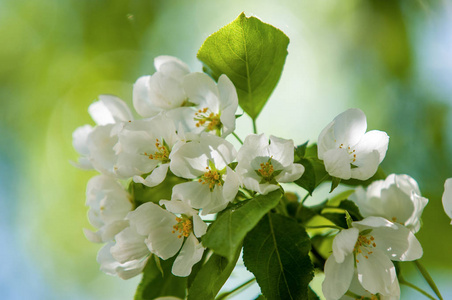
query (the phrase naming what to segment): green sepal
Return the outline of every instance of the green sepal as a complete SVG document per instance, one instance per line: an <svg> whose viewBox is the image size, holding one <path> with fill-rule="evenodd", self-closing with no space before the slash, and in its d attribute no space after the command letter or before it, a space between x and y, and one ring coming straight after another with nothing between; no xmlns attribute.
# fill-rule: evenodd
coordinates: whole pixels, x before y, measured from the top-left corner
<svg viewBox="0 0 452 300"><path fill-rule="evenodd" d="M345 211L345 213L347 225L348 228L352 228L352 224L353 220L349 213L347 212L349 211Z"/></svg>
<svg viewBox="0 0 452 300"><path fill-rule="evenodd" d="M332 182L331 186L330 193L340 184L341 180L341 179L336 177L332 177Z"/></svg>
<svg viewBox="0 0 452 300"><path fill-rule="evenodd" d="M294 155L294 163L299 163L303 165L305 169L304 174L297 180L293 182L308 191L309 194L312 195L312 193L322 182L330 177L326 171L324 166L323 161L319 160L317 156L317 144L314 144L308 147L307 142L295 148Z"/></svg>

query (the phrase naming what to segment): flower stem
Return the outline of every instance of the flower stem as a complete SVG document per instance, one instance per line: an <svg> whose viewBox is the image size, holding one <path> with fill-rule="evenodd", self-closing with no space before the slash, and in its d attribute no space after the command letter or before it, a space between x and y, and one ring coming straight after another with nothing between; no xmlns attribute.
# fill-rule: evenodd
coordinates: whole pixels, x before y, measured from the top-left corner
<svg viewBox="0 0 452 300"><path fill-rule="evenodd" d="M238 135L234 132L232 132L233 135L240 143L241 144L243 145L243 142Z"/></svg>
<svg viewBox="0 0 452 300"><path fill-rule="evenodd" d="M406 281L403 277L399 276L399 283L402 284L406 285L406 286L410 287L419 292L428 298L433 300L437 300L435 298L420 288L413 284ZM441 296L440 299L442 299Z"/></svg>
<svg viewBox="0 0 452 300"><path fill-rule="evenodd" d="M418 260L413 261L413 262L431 288L438 297L441 300L443 299L441 294L435 283L430 275L426 269L420 262L419 260Z"/></svg>
<svg viewBox="0 0 452 300"><path fill-rule="evenodd" d="M237 287L232 290L231 291L220 294L215 300L220 300L225 299L230 295L243 288L244 288L252 283L257 279L255 278L253 278L251 279Z"/></svg>
<svg viewBox="0 0 452 300"><path fill-rule="evenodd" d="M257 134L257 130L256 121L253 117L252 121L253 125L253 133L256 134Z"/></svg>
<svg viewBox="0 0 452 300"><path fill-rule="evenodd" d="M308 192L304 197L299 204L298 209L297 207L296 215L295 215L297 218L300 217L303 207L303 205L307 198L308 198L310 194Z"/></svg>

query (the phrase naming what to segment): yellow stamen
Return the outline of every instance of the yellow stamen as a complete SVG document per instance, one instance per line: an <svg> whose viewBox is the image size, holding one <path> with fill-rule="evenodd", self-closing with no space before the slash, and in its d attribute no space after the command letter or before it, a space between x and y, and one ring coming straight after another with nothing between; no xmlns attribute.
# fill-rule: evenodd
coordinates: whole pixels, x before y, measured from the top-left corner
<svg viewBox="0 0 452 300"><path fill-rule="evenodd" d="M222 128L222 124L220 118L220 114L216 114L212 112L211 113L207 107L199 110L195 114L194 120L197 121L196 126L197 127L202 127L200 126L206 127L206 131L211 131L215 130L219 132Z"/></svg>
<svg viewBox="0 0 452 300"><path fill-rule="evenodd" d="M183 216L182 218L178 217L176 217L177 224L173 226L174 231L173 229L172 233L176 233L177 232L179 233L178 238L182 238L182 236L187 237L189 236L192 231L193 226L192 225L192 221L188 218Z"/></svg>
<svg viewBox="0 0 452 300"><path fill-rule="evenodd" d="M152 154L145 152L144 153L145 156L148 156L149 159L155 160L159 160L165 163L165 162L169 162L169 156L170 152L168 148L165 144L163 141L163 143L158 139L156 139L156 141L155 145L156 151Z"/></svg>

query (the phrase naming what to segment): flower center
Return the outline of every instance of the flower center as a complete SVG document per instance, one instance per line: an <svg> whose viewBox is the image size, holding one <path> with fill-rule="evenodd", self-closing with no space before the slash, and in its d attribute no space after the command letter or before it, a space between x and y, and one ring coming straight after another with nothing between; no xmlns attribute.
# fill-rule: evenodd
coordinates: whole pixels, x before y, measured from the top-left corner
<svg viewBox="0 0 452 300"><path fill-rule="evenodd" d="M372 250L376 247L375 239L373 236L369 235L359 235L359 236L354 248L354 252L357 256L357 254L362 254L367 260L369 257L373 252ZM359 259L356 259L356 262L359 263Z"/></svg>
<svg viewBox="0 0 452 300"><path fill-rule="evenodd" d="M268 161L265 163L261 163L260 165L260 169L257 170L257 171L263 179L267 180L267 181L271 180L271 178L274 172L274 168L271 161L272 159L272 157L270 157Z"/></svg>
<svg viewBox="0 0 452 300"><path fill-rule="evenodd" d="M196 126L197 127L201 127L201 126L205 127L207 132L215 130L219 135L222 125L220 118L220 114L216 114L212 112L206 107L204 108L199 110L195 114L194 120L197 121Z"/></svg>
<svg viewBox="0 0 452 300"><path fill-rule="evenodd" d="M350 164L353 164L356 160L356 153L355 153L356 151L349 146L346 149L344 145L345 144L341 144L339 147L339 149L343 149L347 150L348 153L350 157Z"/></svg>
<svg viewBox="0 0 452 300"><path fill-rule="evenodd" d="M210 189L212 190L215 186L220 186L222 185L224 181L223 181L221 172L212 167L213 168L206 167L206 171L203 175L198 181L203 184L208 184Z"/></svg>
<svg viewBox="0 0 452 300"><path fill-rule="evenodd" d="M173 229L172 233L176 233L177 232L179 233L178 238L182 238L182 236L187 237L189 236L192 231L193 225L192 226L192 222L188 217L184 216L180 216L182 217L176 217L177 224L173 226Z"/></svg>
<svg viewBox="0 0 452 300"><path fill-rule="evenodd" d="M149 157L149 159L162 161L162 163L166 163L170 161L169 158L169 154L170 152L168 146L164 140L162 138L162 142L158 139L156 139L156 141L155 145L156 151L152 154L150 154L146 152L143 154Z"/></svg>

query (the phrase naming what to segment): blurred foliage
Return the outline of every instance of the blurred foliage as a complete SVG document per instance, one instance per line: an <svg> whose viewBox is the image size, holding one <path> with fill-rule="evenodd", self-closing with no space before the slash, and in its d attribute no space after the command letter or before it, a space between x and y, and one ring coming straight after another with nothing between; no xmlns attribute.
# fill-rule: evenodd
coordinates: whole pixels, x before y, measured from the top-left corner
<svg viewBox="0 0 452 300"><path fill-rule="evenodd" d="M17 194L10 204L18 206L11 225L26 252L46 277L57 278L58 288L69 294L83 290L95 295L95 299L131 298L138 281L123 282L100 273L94 257L100 245L93 245L84 238L81 228L88 227L84 202L85 184L95 172L84 172L71 166L68 161L77 159L71 144L71 133L77 127L91 122L86 108L101 93L115 94L131 104L131 86L139 76L153 73L152 58L160 54L176 55L194 66L196 51L206 37L228 23L241 12L261 17L264 21L282 29L291 38L287 63L315 61L311 64L285 66L279 85L273 96L279 100L274 107L271 99L261 114L262 128L271 123L280 136L288 138L314 131L318 134L340 107L360 107L367 113L369 129L382 129L391 136L389 150L382 167L386 173L408 173L418 181L424 195L431 200L424 213L424 228L417 234L424 248L424 263L427 267L452 268L448 264L452 239L442 237L451 235L452 228L441 206L441 196L445 179L452 176L450 121L451 99L444 99L444 93L428 85L419 74L425 72L419 60L425 50L422 37L437 29L435 21L442 19L451 27L452 21L445 8L452 8L448 2L410 1L284 1L280 5L270 1L228 1L68 0L34 0L24 1L2 0L0 4L0 119L1 159L12 163L17 171L15 186L8 187ZM297 104L296 109L286 109L287 115L274 117L292 120L297 124L275 124L264 118L278 111L275 107ZM312 106L317 110L309 113L324 122L323 126L310 125L298 116ZM293 77L307 94L298 93L297 86L290 86ZM336 101L348 101L341 105L321 99L325 96ZM433 60L445 58L428 57Z"/></svg>

